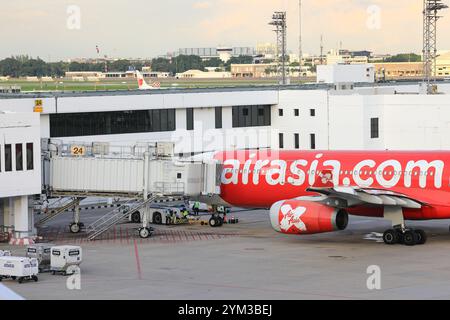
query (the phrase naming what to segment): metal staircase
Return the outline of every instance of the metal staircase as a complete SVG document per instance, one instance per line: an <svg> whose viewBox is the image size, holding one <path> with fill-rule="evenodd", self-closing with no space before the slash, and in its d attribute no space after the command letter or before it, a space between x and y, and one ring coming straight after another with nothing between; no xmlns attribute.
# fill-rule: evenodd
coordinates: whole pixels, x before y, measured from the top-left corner
<svg viewBox="0 0 450 320"><path fill-rule="evenodd" d="M74 207L78 204L79 204L80 200L79 198L73 198L71 201L59 208L53 211L52 211L43 218L38 221L35 225L36 227L40 227L44 225L46 223L55 218L66 211Z"/></svg>
<svg viewBox="0 0 450 320"><path fill-rule="evenodd" d="M95 239L126 218L127 218L132 214L138 211L143 208L148 204L155 201L159 196L152 196L145 201L135 204L137 199L131 200L125 203L121 206L106 214L102 217L87 227L88 240L93 240Z"/></svg>

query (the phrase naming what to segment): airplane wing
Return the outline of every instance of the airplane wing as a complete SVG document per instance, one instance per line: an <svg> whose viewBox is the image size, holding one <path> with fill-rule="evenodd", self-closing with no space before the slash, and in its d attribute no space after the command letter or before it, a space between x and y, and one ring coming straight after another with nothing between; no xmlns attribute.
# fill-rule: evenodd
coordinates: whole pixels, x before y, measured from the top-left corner
<svg viewBox="0 0 450 320"><path fill-rule="evenodd" d="M323 196L321 197L309 197L317 199L315 201L321 202L332 207L347 208L361 205L384 206L393 206L412 209L420 209L427 204L416 199L413 199L405 195L387 190L353 187L311 187L306 190L310 192L315 192ZM313 201L315 199L308 199Z"/></svg>

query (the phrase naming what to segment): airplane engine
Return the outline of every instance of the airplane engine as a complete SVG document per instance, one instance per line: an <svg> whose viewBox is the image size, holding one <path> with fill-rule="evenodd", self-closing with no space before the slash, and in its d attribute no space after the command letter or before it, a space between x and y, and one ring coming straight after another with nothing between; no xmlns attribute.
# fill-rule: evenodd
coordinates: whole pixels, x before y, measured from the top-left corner
<svg viewBox="0 0 450 320"><path fill-rule="evenodd" d="M272 226L276 231L287 234L312 234L330 232L334 231L345 230L348 224L348 214L345 210L334 208L318 203L308 201L294 200L285 200L275 203L270 210L270 217Z"/></svg>

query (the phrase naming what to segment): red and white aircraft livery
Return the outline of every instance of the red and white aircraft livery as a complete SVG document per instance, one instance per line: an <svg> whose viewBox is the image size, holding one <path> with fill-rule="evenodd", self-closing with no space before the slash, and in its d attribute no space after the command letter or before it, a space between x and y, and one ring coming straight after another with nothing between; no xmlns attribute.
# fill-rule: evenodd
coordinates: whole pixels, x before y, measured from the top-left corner
<svg viewBox="0 0 450 320"><path fill-rule="evenodd" d="M145 81L144 77L140 71L136 70L136 75L138 83L138 89L141 90L156 90L161 88L161 84L158 82L153 82L151 86Z"/></svg>
<svg viewBox="0 0 450 320"><path fill-rule="evenodd" d="M253 151L239 151L219 152L212 156L223 165L222 173L220 197L224 204L240 207L270 208L270 217L273 228L277 231L288 234L311 234L343 230L347 227L349 215L376 217L383 217L392 221L393 228L386 231L382 237L387 244L403 243L407 245L424 244L427 236L423 230L414 230L406 228L404 220L450 219L450 152L394 152L304 151L273 151L265 150ZM212 224L222 223L219 217L213 216Z"/></svg>

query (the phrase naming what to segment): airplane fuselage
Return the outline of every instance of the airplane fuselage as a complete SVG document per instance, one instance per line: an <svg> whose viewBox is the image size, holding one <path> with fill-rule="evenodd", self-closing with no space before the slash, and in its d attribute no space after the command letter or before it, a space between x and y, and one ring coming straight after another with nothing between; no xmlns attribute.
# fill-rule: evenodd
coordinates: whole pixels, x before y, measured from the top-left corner
<svg viewBox="0 0 450 320"><path fill-rule="evenodd" d="M399 193L422 202L424 206L421 210L404 209L406 219L450 219L450 152L444 151L405 152L381 151L308 151L249 150L222 152L215 154L215 158L224 164L221 179L221 198L232 206L269 208L278 201L317 194L306 191L310 187L354 187L387 190ZM382 216L383 212L380 208L356 207L349 210L350 214L370 216Z"/></svg>

